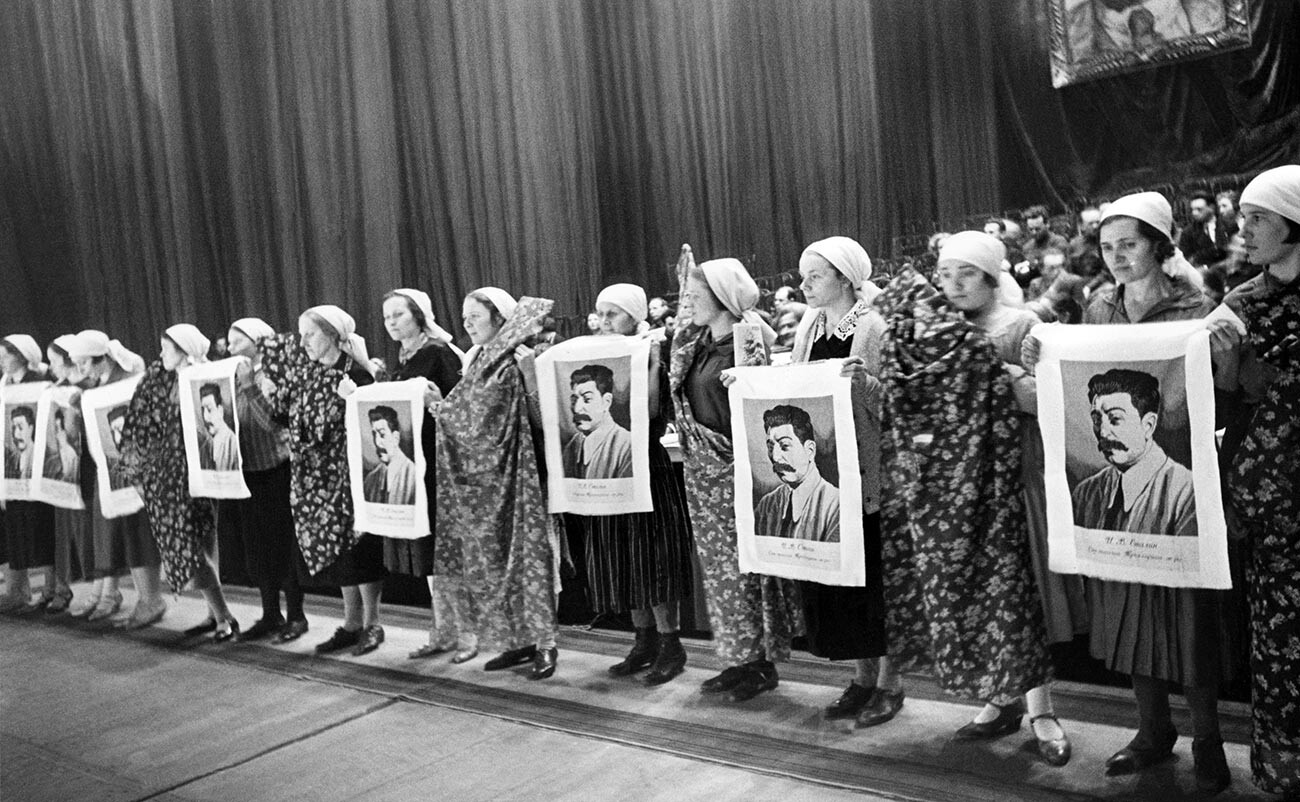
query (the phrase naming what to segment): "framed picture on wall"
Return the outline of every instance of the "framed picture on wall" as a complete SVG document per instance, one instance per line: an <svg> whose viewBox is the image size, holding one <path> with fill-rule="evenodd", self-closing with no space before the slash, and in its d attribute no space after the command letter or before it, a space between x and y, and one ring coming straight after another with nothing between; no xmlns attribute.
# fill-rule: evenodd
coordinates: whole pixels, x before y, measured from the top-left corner
<svg viewBox="0 0 1300 802"><path fill-rule="evenodd" d="M1046 0L1051 31L1052 81L1057 88L1098 78L1215 54L1247 46L1250 42L1248 0Z"/></svg>

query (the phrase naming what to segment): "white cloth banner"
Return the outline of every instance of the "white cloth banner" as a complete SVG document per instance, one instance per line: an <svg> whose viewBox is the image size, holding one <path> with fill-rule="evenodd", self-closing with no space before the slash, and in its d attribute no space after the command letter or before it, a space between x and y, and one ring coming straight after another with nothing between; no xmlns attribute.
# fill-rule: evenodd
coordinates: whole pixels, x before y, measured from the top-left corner
<svg viewBox="0 0 1300 802"><path fill-rule="evenodd" d="M1039 420L1044 444L1050 567L1052 571L1170 587L1231 588L1214 426L1215 408L1208 332L1205 320L1134 325L1039 325L1031 332L1042 344L1036 373Z"/></svg>
<svg viewBox="0 0 1300 802"><path fill-rule="evenodd" d="M650 340L635 336L584 336L565 341L544 351L535 362L545 446L550 511L597 516L653 511L650 493L648 375Z"/></svg>
<svg viewBox="0 0 1300 802"><path fill-rule="evenodd" d="M728 373L736 378L729 392L735 462L735 510L740 570L831 585L865 586L865 565L861 482L851 396L851 380L840 376L843 359L780 366L731 368Z"/></svg>
<svg viewBox="0 0 1300 802"><path fill-rule="evenodd" d="M37 409L35 453L37 462L33 469L30 498L62 508L77 510L86 509L80 486L82 445L84 434L80 409L72 400L81 392L76 386L49 387L41 396Z"/></svg>
<svg viewBox="0 0 1300 802"><path fill-rule="evenodd" d="M382 382L358 388L347 400L345 417L351 490L357 531L405 539L414 539L430 534L429 503L424 478L428 469L421 444L424 421L424 396L427 383L422 377L399 382Z"/></svg>
<svg viewBox="0 0 1300 802"><path fill-rule="evenodd" d="M0 385L0 405L3 409L4 439L3 482L0 482L0 498L8 500L32 500L31 491L32 478L39 462L37 448L37 408L41 396L50 385L46 382Z"/></svg>
<svg viewBox="0 0 1300 802"><path fill-rule="evenodd" d="M233 357L222 360L186 367L178 370L178 391L184 443L187 460L189 493L194 498L242 499L252 496L243 477L236 398L236 373L242 357Z"/></svg>
<svg viewBox="0 0 1300 802"><path fill-rule="evenodd" d="M101 511L105 518L121 517L135 513L143 508L143 501L137 489L128 483L122 473L121 456L119 444L128 406L142 377L138 375L105 386L83 391L81 405L88 449L97 466L97 482Z"/></svg>

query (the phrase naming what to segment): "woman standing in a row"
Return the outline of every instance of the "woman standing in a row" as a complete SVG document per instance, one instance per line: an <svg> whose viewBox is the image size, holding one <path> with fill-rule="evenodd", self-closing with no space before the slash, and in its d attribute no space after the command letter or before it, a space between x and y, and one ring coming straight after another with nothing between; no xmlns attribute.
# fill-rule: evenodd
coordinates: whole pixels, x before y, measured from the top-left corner
<svg viewBox="0 0 1300 802"><path fill-rule="evenodd" d="M52 506L41 502L12 500L7 502L3 518L3 524L8 561L6 565L6 595L0 599L0 612L42 609L53 597L54 540L52 536L54 518ZM29 335L8 335L0 341L0 383L7 385L48 381L48 375L41 359L42 354L38 344ZM5 478L31 478L35 449L35 405L14 407L4 424L15 447L5 453ZM42 598L32 604L28 573L33 570L43 572L47 577Z"/></svg>

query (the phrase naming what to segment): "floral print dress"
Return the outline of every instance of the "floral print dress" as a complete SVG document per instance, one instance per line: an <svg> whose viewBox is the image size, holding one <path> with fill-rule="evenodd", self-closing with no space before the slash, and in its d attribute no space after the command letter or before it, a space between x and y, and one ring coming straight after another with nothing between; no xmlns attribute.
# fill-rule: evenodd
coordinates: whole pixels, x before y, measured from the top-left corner
<svg viewBox="0 0 1300 802"><path fill-rule="evenodd" d="M904 274L876 301L888 323L882 360L882 381L885 386L886 468L889 497L884 514L885 561L887 604L891 610L892 640L904 665L932 662L939 684L950 694L1003 702L1045 683L1051 675L1041 605L1033 578L1020 481L1020 427L1010 380L986 336L962 315L935 297L935 291L913 274Z"/></svg>
<svg viewBox="0 0 1300 802"><path fill-rule="evenodd" d="M682 453L687 502L696 550L703 573L702 580L715 648L719 656L731 666L765 658L772 661L788 660L792 637L803 632L802 608L794 581L739 571L734 510L734 455L730 438L699 424L693 415L685 384L707 328L691 326L682 321L674 334L671 353L670 383Z"/></svg>
<svg viewBox="0 0 1300 802"><path fill-rule="evenodd" d="M188 482L188 469L178 397L178 378L176 372L164 369L160 361L154 361L146 370L131 400L124 423L121 444L124 470L129 480L140 488L154 539L162 558L163 576L176 592L181 591L200 570L209 565L207 555L216 537L215 511L212 500L190 498Z"/></svg>
<svg viewBox="0 0 1300 802"><path fill-rule="evenodd" d="M1300 280L1285 285L1267 271L1237 288L1224 300L1247 325L1247 357L1242 382L1259 400L1244 418L1244 436L1227 476L1232 505L1248 536L1252 553L1248 590L1251 615L1252 733L1251 765L1254 781L1260 788L1273 793L1300 794L1300 482Z"/></svg>
<svg viewBox="0 0 1300 802"><path fill-rule="evenodd" d="M353 508L348 476L345 419L346 401L338 395L337 388L342 378L349 375L359 386L373 381L369 374L355 366L349 357L342 357L337 364L327 367L308 358L293 334L285 333L265 340L262 347L265 376L276 386L269 399L276 415L286 421L290 437L291 469L291 503L294 513L295 534L308 571L312 575L321 574L355 543Z"/></svg>
<svg viewBox="0 0 1300 802"><path fill-rule="evenodd" d="M550 300L524 297L496 336L472 354L462 377L438 410L436 480L438 484L434 576L449 581L459 592L461 627L477 634L481 648L512 649L553 637L557 627L556 609L559 589L558 532L548 513L529 424L524 378L514 359L515 348L537 332L554 304ZM443 632L433 641L446 640L451 633Z"/></svg>

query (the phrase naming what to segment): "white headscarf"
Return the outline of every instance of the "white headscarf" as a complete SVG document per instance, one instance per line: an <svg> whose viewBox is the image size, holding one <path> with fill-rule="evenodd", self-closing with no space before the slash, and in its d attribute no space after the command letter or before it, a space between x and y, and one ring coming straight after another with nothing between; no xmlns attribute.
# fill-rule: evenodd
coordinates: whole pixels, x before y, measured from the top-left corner
<svg viewBox="0 0 1300 802"><path fill-rule="evenodd" d="M722 258L707 261L698 265L710 289L727 311L744 322L761 325L765 343L770 347L775 341L776 333L754 310L760 296L759 288L740 261L734 258Z"/></svg>
<svg viewBox="0 0 1300 802"><path fill-rule="evenodd" d="M24 334L12 334L4 337L4 341L13 347L26 361L28 369L36 371L43 371L46 367L42 360L43 353L39 345L32 336Z"/></svg>
<svg viewBox="0 0 1300 802"><path fill-rule="evenodd" d="M424 316L425 323L424 332L433 338L449 344L453 341L452 335L436 323L430 296L426 293L417 289L402 288L391 291L395 295L399 295L414 303Z"/></svg>
<svg viewBox="0 0 1300 802"><path fill-rule="evenodd" d="M872 264L867 252L856 240L843 236L833 236L813 243L806 247L800 258L801 263L805 255L814 254L824 259L849 280L857 297L869 303L882 291L869 280L872 273Z"/></svg>
<svg viewBox="0 0 1300 802"><path fill-rule="evenodd" d="M71 349L75 348L76 334L65 334L57 337L52 341L51 348L58 348L67 354L68 360L72 359L72 353Z"/></svg>
<svg viewBox="0 0 1300 802"><path fill-rule="evenodd" d="M356 326L354 318L344 310L335 305L317 305L306 310L303 315L314 314L326 322L338 335L340 342L340 350L349 355L359 366L371 371L364 337L356 333Z"/></svg>
<svg viewBox="0 0 1300 802"><path fill-rule="evenodd" d="M190 364L198 364L207 361L207 355L210 345L210 341L195 325L185 323L171 326L165 330L165 335L181 349L187 356Z"/></svg>
<svg viewBox="0 0 1300 802"><path fill-rule="evenodd" d="M79 332L71 343L73 347L67 349L70 357L75 361L87 358L98 357L107 355L127 373L135 374L143 370L145 366L143 358L126 348L119 340L111 339L103 331L87 329Z"/></svg>
<svg viewBox="0 0 1300 802"><path fill-rule="evenodd" d="M1248 204L1259 207L1277 214L1295 223L1300 224L1300 165L1290 164L1270 169L1261 173L1246 186L1240 197L1240 204Z"/></svg>
<svg viewBox="0 0 1300 802"><path fill-rule="evenodd" d="M255 317L247 317L238 320L231 324L230 328L241 332L256 344L260 344L264 340L275 335L274 329L262 319Z"/></svg>
<svg viewBox="0 0 1300 802"><path fill-rule="evenodd" d="M1109 204L1099 226L1104 226L1107 221L1116 217L1130 217L1146 223L1153 227L1172 243L1173 221L1172 209L1167 199L1159 193L1147 191L1124 196ZM1175 248L1174 254L1161 264L1162 271L1171 278L1180 279L1199 289L1204 287L1204 281L1200 273L1186 259L1180 250Z"/></svg>
<svg viewBox="0 0 1300 802"><path fill-rule="evenodd" d="M628 283L619 283L607 287L601 291L596 300L597 304L608 303L625 311L638 325L638 333L649 329L646 319L648 314L648 303L645 291L639 286Z"/></svg>
<svg viewBox="0 0 1300 802"><path fill-rule="evenodd" d="M998 287L998 301L1004 305L1016 307L1023 305L1023 291L1010 273L1010 266L1006 260L1006 246L1000 239L981 231L968 230L953 234L946 239L940 249L936 266L955 265L969 265L996 279Z"/></svg>
<svg viewBox="0 0 1300 802"><path fill-rule="evenodd" d="M504 290L496 287L489 286L474 290L471 295L477 294L488 298L498 311L502 318L509 319L513 314L517 306L517 302L514 297Z"/></svg>

